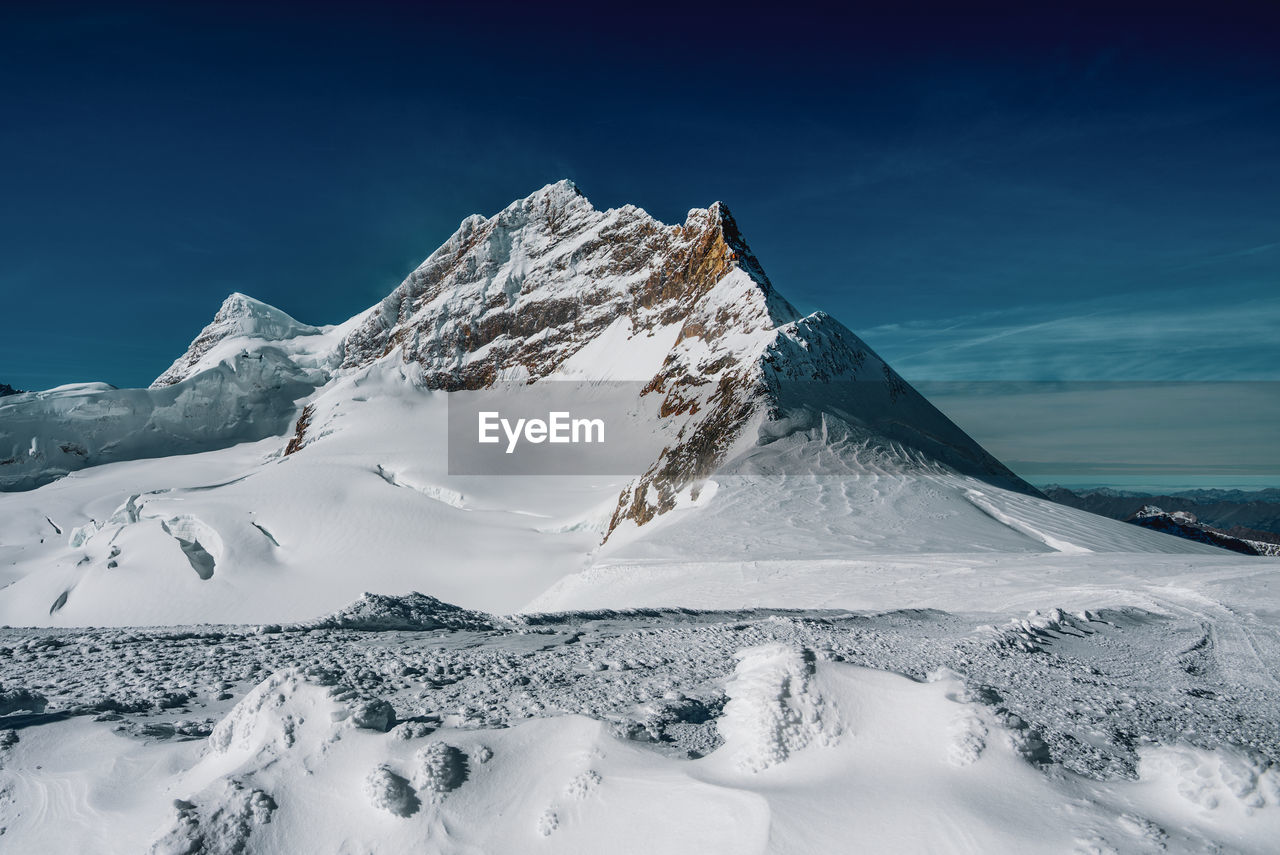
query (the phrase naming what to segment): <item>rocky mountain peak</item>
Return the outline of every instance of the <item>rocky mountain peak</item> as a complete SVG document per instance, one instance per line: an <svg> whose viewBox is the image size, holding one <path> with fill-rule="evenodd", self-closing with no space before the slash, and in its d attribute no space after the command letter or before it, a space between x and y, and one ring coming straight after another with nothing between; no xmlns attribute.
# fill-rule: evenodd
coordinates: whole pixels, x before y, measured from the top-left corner
<svg viewBox="0 0 1280 855"><path fill-rule="evenodd" d="M544 186L524 199L513 203L512 207L517 206L536 208L544 208L549 207L564 208L580 204L590 207L590 203L575 182L568 178L564 178Z"/></svg>
<svg viewBox="0 0 1280 855"><path fill-rule="evenodd" d="M804 318L774 287L727 206L720 202L690 211L682 224L664 224L634 205L598 211L571 181L550 184L489 217L471 216L386 298L352 325L341 347L341 371L356 371L385 360L412 367L411 375L426 388L450 391L487 388L499 382L533 383L560 378L601 379L601 366L625 365L629 378L641 381L641 396L659 396L660 429L671 439L653 465L621 494L609 531L628 521L641 525L675 507L680 493L708 477L737 449L753 444L766 422L801 423L835 411L868 434L1018 489L1032 491L927 402L847 328L821 312ZM796 422L786 414L796 410L811 414Z"/></svg>
<svg viewBox="0 0 1280 855"><path fill-rule="evenodd" d="M427 387L448 389L481 388L500 378L536 380L550 375L602 331L624 318L634 334L682 323L679 338L709 338L732 327L748 333L796 319L796 311L775 292L724 205L691 211L683 225L665 225L634 205L599 212L570 180L549 185L488 218L472 216L349 335L344 348L344 368L365 366L398 350L402 360L420 366Z"/></svg>

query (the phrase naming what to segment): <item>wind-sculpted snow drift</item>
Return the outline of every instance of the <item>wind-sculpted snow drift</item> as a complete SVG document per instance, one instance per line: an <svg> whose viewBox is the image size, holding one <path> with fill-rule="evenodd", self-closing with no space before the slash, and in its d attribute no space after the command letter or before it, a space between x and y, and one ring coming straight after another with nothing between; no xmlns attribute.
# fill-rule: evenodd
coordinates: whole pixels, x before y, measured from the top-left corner
<svg viewBox="0 0 1280 855"><path fill-rule="evenodd" d="M728 699L718 728L740 769L758 772L783 762L816 739L828 745L838 737L840 730L838 714L814 686L815 665L813 652L774 645L746 649L737 654L739 663L725 690Z"/></svg>

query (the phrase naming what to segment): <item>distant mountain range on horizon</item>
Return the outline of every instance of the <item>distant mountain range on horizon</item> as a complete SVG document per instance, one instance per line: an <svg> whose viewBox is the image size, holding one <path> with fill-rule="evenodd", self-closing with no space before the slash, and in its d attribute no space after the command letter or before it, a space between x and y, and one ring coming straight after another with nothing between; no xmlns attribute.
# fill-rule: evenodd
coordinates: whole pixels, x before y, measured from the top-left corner
<svg viewBox="0 0 1280 855"><path fill-rule="evenodd" d="M1144 509L1153 507L1172 518L1178 515L1190 518L1190 522L1202 529L1206 528L1230 538L1274 544L1280 544L1280 489L1270 488L1255 491L1232 489L1196 489L1159 494L1103 487L1086 489L1070 489L1057 485L1046 485L1041 491L1055 502L1118 520L1136 522L1152 529L1151 514L1142 517ZM1177 526L1158 528L1167 533L1188 537L1186 532L1174 530ZM1196 535L1191 538L1207 542Z"/></svg>

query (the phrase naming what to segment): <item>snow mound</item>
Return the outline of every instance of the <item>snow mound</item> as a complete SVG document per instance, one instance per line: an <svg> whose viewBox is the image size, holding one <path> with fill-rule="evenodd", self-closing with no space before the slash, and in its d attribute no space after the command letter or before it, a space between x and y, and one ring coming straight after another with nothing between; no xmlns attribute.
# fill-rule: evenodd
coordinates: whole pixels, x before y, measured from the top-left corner
<svg viewBox="0 0 1280 855"><path fill-rule="evenodd" d="M418 592L400 596L374 594L366 592L359 601L326 617L304 624L308 628L345 629L376 631L420 631L443 630L493 631L499 628L498 619L493 616L459 607Z"/></svg>
<svg viewBox="0 0 1280 855"><path fill-rule="evenodd" d="M47 705L47 699L41 694L26 688L5 689L0 684L0 716L22 711L38 714L44 712Z"/></svg>
<svg viewBox="0 0 1280 855"><path fill-rule="evenodd" d="M373 770L365 780L364 791L370 802L374 807L391 813L400 817L408 817L417 812L421 804L409 782L386 765L381 765Z"/></svg>
<svg viewBox="0 0 1280 855"><path fill-rule="evenodd" d="M396 722L394 707L384 699L372 699L360 703L352 710L351 721L359 728L381 732L388 732Z"/></svg>
<svg viewBox="0 0 1280 855"><path fill-rule="evenodd" d="M457 788L467 779L468 767L466 756L461 750L444 742L434 742L419 750L414 757L415 768L412 785L420 792L424 792L437 800Z"/></svg>
<svg viewBox="0 0 1280 855"><path fill-rule="evenodd" d="M1235 808L1250 816L1258 809L1280 806L1280 767L1255 751L1224 746L1213 751L1184 744L1147 749L1142 754L1138 769L1139 779L1156 782L1165 787L1172 786L1181 798L1206 811Z"/></svg>
<svg viewBox="0 0 1280 855"><path fill-rule="evenodd" d="M978 760L986 748L986 742L989 732L977 711L966 706L953 720L949 729L948 760L954 766L963 768L972 764Z"/></svg>
<svg viewBox="0 0 1280 855"><path fill-rule="evenodd" d="M236 780L227 780L201 804L179 799L174 802L178 815L173 827L150 847L150 855L239 855L250 851L250 840L256 829L271 822L271 817L278 807L274 799L264 791L246 787Z"/></svg>
<svg viewBox="0 0 1280 855"><path fill-rule="evenodd" d="M841 730L836 711L813 686L815 656L812 651L779 644L768 644L745 649L737 654L738 664L725 690L729 700L717 725L726 742L723 749L733 755L737 766L744 771L759 772L786 761L790 755L815 741L825 745L834 742Z"/></svg>
<svg viewBox="0 0 1280 855"><path fill-rule="evenodd" d="M209 738L209 746L215 754L254 757L277 755L293 747L298 740L302 729L319 730L327 737L333 721L346 717L348 713L333 696L333 692L310 681L297 669L288 669L271 675L247 694L213 729Z"/></svg>

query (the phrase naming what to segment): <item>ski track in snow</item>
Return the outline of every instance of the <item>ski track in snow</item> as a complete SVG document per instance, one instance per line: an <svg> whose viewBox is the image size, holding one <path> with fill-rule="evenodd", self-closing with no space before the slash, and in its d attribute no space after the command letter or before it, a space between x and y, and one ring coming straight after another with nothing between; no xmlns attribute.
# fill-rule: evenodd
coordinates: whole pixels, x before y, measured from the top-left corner
<svg viewBox="0 0 1280 855"><path fill-rule="evenodd" d="M1200 622L1207 634L1210 650L1218 666L1232 682L1260 689L1280 690L1280 681L1276 679L1275 663L1280 662L1280 633L1274 628L1244 619L1236 609L1191 590L1179 588L1162 590L1160 594L1166 609L1175 613L1180 612Z"/></svg>

